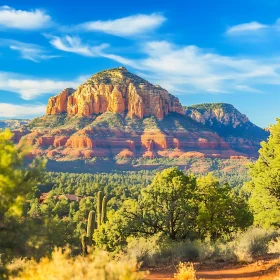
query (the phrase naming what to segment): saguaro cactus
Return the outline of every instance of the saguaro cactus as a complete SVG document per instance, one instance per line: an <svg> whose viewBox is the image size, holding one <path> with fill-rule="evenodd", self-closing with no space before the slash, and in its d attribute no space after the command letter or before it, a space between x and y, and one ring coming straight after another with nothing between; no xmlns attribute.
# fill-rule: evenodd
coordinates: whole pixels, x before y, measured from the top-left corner
<svg viewBox="0 0 280 280"><path fill-rule="evenodd" d="M82 245L83 256L86 256L88 252L87 248L88 244L88 239L86 235L84 235L86 234L82 235L81 241Z"/></svg>
<svg viewBox="0 0 280 280"><path fill-rule="evenodd" d="M107 198L105 194L102 201L102 208L101 219L101 223L105 223L106 221L106 217L107 211L106 213L107 202Z"/></svg>
<svg viewBox="0 0 280 280"><path fill-rule="evenodd" d="M88 217L87 230L88 246L92 246L92 237L95 227L95 213L94 211L90 211Z"/></svg>
<svg viewBox="0 0 280 280"><path fill-rule="evenodd" d="M99 227L101 225L102 217L101 213L102 211L102 193L100 190L97 194L97 226Z"/></svg>
<svg viewBox="0 0 280 280"><path fill-rule="evenodd" d="M88 252L88 247L92 247L92 237L95 229L100 227L102 224L106 222L106 218L107 212L106 210L107 206L107 197L105 194L102 198L102 193L100 190L97 194L97 197L96 212L92 211L89 212L87 224L87 233L83 235L81 239L82 243L83 255L86 255Z"/></svg>

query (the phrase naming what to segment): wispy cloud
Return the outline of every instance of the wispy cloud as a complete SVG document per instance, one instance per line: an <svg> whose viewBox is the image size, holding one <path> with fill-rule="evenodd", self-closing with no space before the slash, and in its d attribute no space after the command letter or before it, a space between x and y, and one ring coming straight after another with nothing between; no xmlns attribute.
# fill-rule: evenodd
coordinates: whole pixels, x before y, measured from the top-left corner
<svg viewBox="0 0 280 280"><path fill-rule="evenodd" d="M51 17L43 11L38 9L30 11L21 10L17 10L11 7L7 6L1 6L0 9L0 27L10 29L32 30L45 28L49 26L51 22Z"/></svg>
<svg viewBox="0 0 280 280"><path fill-rule="evenodd" d="M265 93L261 90L257 89L251 87L247 85L237 85L236 88L238 91L245 93Z"/></svg>
<svg viewBox="0 0 280 280"><path fill-rule="evenodd" d="M51 38L50 42L52 46L59 50L78 54L85 56L90 56L94 57L95 56L99 56L99 54L102 50L108 46L107 44L103 44L96 46L90 46L82 43L79 37L64 36L64 37L51 36Z"/></svg>
<svg viewBox="0 0 280 280"><path fill-rule="evenodd" d="M154 13L149 15L143 14L134 15L126 17L104 21L92 21L81 24L77 26L74 30L102 32L113 35L120 36L124 36L124 37L137 35L150 32L154 30L162 25L166 19L164 16L158 13Z"/></svg>
<svg viewBox="0 0 280 280"><path fill-rule="evenodd" d="M42 47L38 45L34 44L26 43L14 40L2 39L0 39L0 45L8 47L13 50L18 51L20 54L21 58L33 61L34 62L39 62L42 60L46 60L59 57L60 56L54 55L50 55L48 51L47 51Z"/></svg>
<svg viewBox="0 0 280 280"><path fill-rule="evenodd" d="M192 91L193 92L210 92L214 93L221 92L236 92L242 90L245 92L253 92L255 87L264 84L269 84L275 80L280 79L280 65L279 58L272 58L268 60L257 58L256 59L225 56L210 52L195 46L178 46L165 41L148 42L143 50L146 55L146 58L139 60L137 64L159 83L161 82L165 85L167 89L177 89L179 93Z"/></svg>
<svg viewBox="0 0 280 280"><path fill-rule="evenodd" d="M46 106L42 104L29 104L19 105L7 103L0 103L0 117L5 118L30 118L41 115L45 114L46 108Z"/></svg>
<svg viewBox="0 0 280 280"><path fill-rule="evenodd" d="M255 21L249 22L236 25L230 27L226 30L225 35L231 37L237 37L241 36L251 38L255 36L259 36L260 38L266 36L267 36L267 39L274 39L274 37L278 37L279 36L280 26L280 18L273 23L271 24L266 24Z"/></svg>
<svg viewBox="0 0 280 280"><path fill-rule="evenodd" d="M152 82L161 85L171 92L176 94L197 93L263 93L258 89L264 85L280 85L280 58L275 57L268 60L224 56L204 50L195 46L179 46L166 41L155 41L145 43L141 51L144 58L134 60L114 54L104 53L103 49L96 51L92 51L92 47L83 45L81 41L77 44L73 44L73 50L70 45L65 49L65 45L61 46L61 50L73 52L78 49L78 54L85 56L101 56L118 62L124 65L129 66ZM42 94L50 93L55 94L68 87L75 88L86 80L85 76L72 80L37 79L33 77L26 77L21 75L4 72L0 73L0 89L13 92L19 93L22 98L28 100L33 99Z"/></svg>
<svg viewBox="0 0 280 280"><path fill-rule="evenodd" d="M233 26L227 29L226 34L229 35L239 35L243 33L254 32L256 32L264 29L269 28L269 26L264 24L258 23L260 22L252 21L254 22L240 24Z"/></svg>
<svg viewBox="0 0 280 280"><path fill-rule="evenodd" d="M118 62L122 64L128 65L133 67L137 67L136 66L133 60L126 58L122 57L122 56L105 52L106 49L110 47L110 45L108 44L101 44L97 46L91 46L87 44L83 43L79 37L75 37L67 36L62 37L52 36L53 37L48 36L46 36L51 38L50 42L52 46L61 51L75 53L83 56L94 57L104 57Z"/></svg>
<svg viewBox="0 0 280 280"><path fill-rule="evenodd" d="M272 58L268 60L257 58L256 59L225 56L210 52L193 45L182 46L173 44L167 41L152 41L143 43L143 48L137 51L145 58L139 59L133 59L107 52L109 45L97 48L85 44L79 39L75 45L71 36L67 41L71 43L66 47L60 37L56 37L57 44L52 44L56 47L64 51L74 52L81 55L88 56L98 56L107 58L116 61L121 64L131 67L145 76L153 82L161 85L174 93L181 94L195 92L221 93L244 92L258 93L262 92L256 88L260 85L275 84L280 78L280 58Z"/></svg>
<svg viewBox="0 0 280 280"><path fill-rule="evenodd" d="M26 77L19 74L10 73L6 72L0 72L0 90L8 91L20 94L21 98L27 100L31 100L43 94L47 94L51 93L56 94L65 88L71 87L76 88L80 84L85 81L86 77L85 76L81 76L73 80L64 80L46 79L42 79L34 77Z"/></svg>

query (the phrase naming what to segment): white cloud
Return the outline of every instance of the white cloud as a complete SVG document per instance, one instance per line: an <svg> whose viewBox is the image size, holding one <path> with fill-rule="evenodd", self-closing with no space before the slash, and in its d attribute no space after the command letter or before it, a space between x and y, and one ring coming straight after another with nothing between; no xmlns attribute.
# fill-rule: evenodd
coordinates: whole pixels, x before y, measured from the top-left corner
<svg viewBox="0 0 280 280"><path fill-rule="evenodd" d="M140 66L141 65L137 65L137 62L130 59L125 58L121 56L113 54L109 54L102 52L101 51L99 55L106 58L116 61L121 64L133 67L134 68L138 68L139 70Z"/></svg>
<svg viewBox="0 0 280 280"><path fill-rule="evenodd" d="M161 85L170 91L177 94L200 92L221 93L243 92L260 93L257 87L261 85L276 84L280 79L280 59L272 58L269 60L234 57L219 55L194 46L181 46L173 44L167 41L153 41L144 43L144 47L140 51L145 58L139 59L130 59L123 56L105 52L109 48L108 44L101 47L91 47L82 43L80 39L74 38L67 36L68 46L61 38L57 37L54 46L64 51L73 52L86 56L98 56L107 58L118 62L123 65L132 67L134 70L141 71L141 73L153 82Z"/></svg>
<svg viewBox="0 0 280 280"><path fill-rule="evenodd" d="M75 53L83 56L94 57L104 57L118 62L122 64L128 65L133 67L137 67L133 60L128 59L121 56L104 52L109 46L108 44L102 44L98 46L90 46L86 44L83 44L80 38L76 37L66 36L62 38L56 36L52 36L50 42L52 46L59 50L67 52Z"/></svg>
<svg viewBox="0 0 280 280"><path fill-rule="evenodd" d="M238 85L237 84L236 89L242 92L251 93L264 93L263 91L253 88L247 85Z"/></svg>
<svg viewBox="0 0 280 280"><path fill-rule="evenodd" d="M147 77L151 77L152 82L160 84L164 87L173 92L179 94L193 92L199 93L204 92L217 93L250 92L260 93L259 86L270 84L280 79L280 61L274 57L269 60L236 57L224 56L210 52L195 46L180 46L172 44L166 41L156 41L146 43L143 51L147 58L145 58L134 61L135 68L140 70L145 73Z"/></svg>
<svg viewBox="0 0 280 280"><path fill-rule="evenodd" d="M74 53L79 54L85 56L99 56L100 51L108 46L107 44L100 44L102 45L92 47L87 45L83 45L79 37L76 37L66 36L62 38L56 36L52 36L50 42L53 47L62 51Z"/></svg>
<svg viewBox="0 0 280 280"><path fill-rule="evenodd" d="M3 90L13 92L20 94L21 98L26 100L30 100L35 98L43 94L52 93L57 94L64 89L69 87L76 88L80 84L86 80L85 76L81 76L74 80L69 81L65 80L40 79L36 78L25 77L21 75L10 73L4 72L0 73L0 90Z"/></svg>
<svg viewBox="0 0 280 280"><path fill-rule="evenodd" d="M236 25L229 28L228 29L226 33L228 35L239 35L243 33L253 32L257 31L262 30L269 27L268 25L265 25L255 21L253 21L253 22Z"/></svg>
<svg viewBox="0 0 280 280"><path fill-rule="evenodd" d="M37 9L33 11L31 11L17 10L11 7L7 6L1 6L0 9L0 28L6 28L26 30L32 30L44 28L50 25L51 21L51 17L44 12L44 11Z"/></svg>
<svg viewBox="0 0 280 280"><path fill-rule="evenodd" d="M113 35L120 36L130 36L137 35L152 31L160 26L167 19L163 15L156 13L148 15L142 14L134 15L122 18L105 21L93 21L84 23L77 26L76 29L86 31L97 31L102 32Z"/></svg>
<svg viewBox="0 0 280 280"><path fill-rule="evenodd" d="M25 43L18 41L14 40L0 39L0 45L7 46L11 49L19 52L21 56L21 58L33 61L34 62L39 62L42 60L46 60L59 57L60 56L55 55L51 55L42 47L38 45L34 44Z"/></svg>
<svg viewBox="0 0 280 280"><path fill-rule="evenodd" d="M0 117L5 118L29 118L42 115L45 114L46 108L46 106L41 104L33 105L35 104L30 104L18 105L7 103L0 103Z"/></svg>

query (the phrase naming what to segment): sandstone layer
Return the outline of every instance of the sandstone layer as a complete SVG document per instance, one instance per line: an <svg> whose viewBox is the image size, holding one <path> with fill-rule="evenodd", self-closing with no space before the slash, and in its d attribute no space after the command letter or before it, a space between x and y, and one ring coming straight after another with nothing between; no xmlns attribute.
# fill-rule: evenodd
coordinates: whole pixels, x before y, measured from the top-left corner
<svg viewBox="0 0 280 280"><path fill-rule="evenodd" d="M178 99L159 86L155 86L143 79L127 71L124 67L98 72L75 90L70 88L64 90L59 94L49 99L46 115L36 119L24 127L14 131L14 141L23 142L33 147L32 153L58 161L66 161L81 160L92 162L99 158L123 159L123 161L143 158L153 159L158 158L177 159L180 163L192 158L203 158L207 157L236 159L257 156L260 141L265 140L267 133L250 122L247 117L228 104L205 104L183 108Z"/></svg>
<svg viewBox="0 0 280 280"><path fill-rule="evenodd" d="M66 113L70 116L90 116L107 112L120 113L126 113L130 117L137 117L141 119L144 117L154 116L158 119L161 120L171 112L175 112L183 114L183 109L178 99L159 86L155 86L144 80L128 72L126 68L122 67L114 69L103 71L95 75L82 85L75 91L72 89L66 89L56 96L49 99L46 115Z"/></svg>

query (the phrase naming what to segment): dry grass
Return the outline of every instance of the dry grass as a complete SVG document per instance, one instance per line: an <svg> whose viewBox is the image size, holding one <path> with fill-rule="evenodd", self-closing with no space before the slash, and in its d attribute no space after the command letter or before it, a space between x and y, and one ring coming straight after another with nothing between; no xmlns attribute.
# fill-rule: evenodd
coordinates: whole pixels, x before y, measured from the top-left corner
<svg viewBox="0 0 280 280"><path fill-rule="evenodd" d="M177 280L196 280L196 272L194 268L193 263L184 263L180 262L177 268L177 273L174 274L174 279Z"/></svg>
<svg viewBox="0 0 280 280"><path fill-rule="evenodd" d="M98 252L87 257L80 256L73 258L69 256L70 251L68 249L63 253L61 249L56 249L53 253L51 258L44 258L38 263L33 260L28 262L25 268L16 276L9 278L15 280L29 280L33 279L40 280L81 280L79 279L88 280L96 279L101 280L140 280L144 278L143 272L138 272L137 262L133 261L126 262L122 261L112 260L106 252Z"/></svg>
<svg viewBox="0 0 280 280"><path fill-rule="evenodd" d="M269 242L268 247L268 251L269 253L280 254L280 237L277 237L276 239Z"/></svg>

